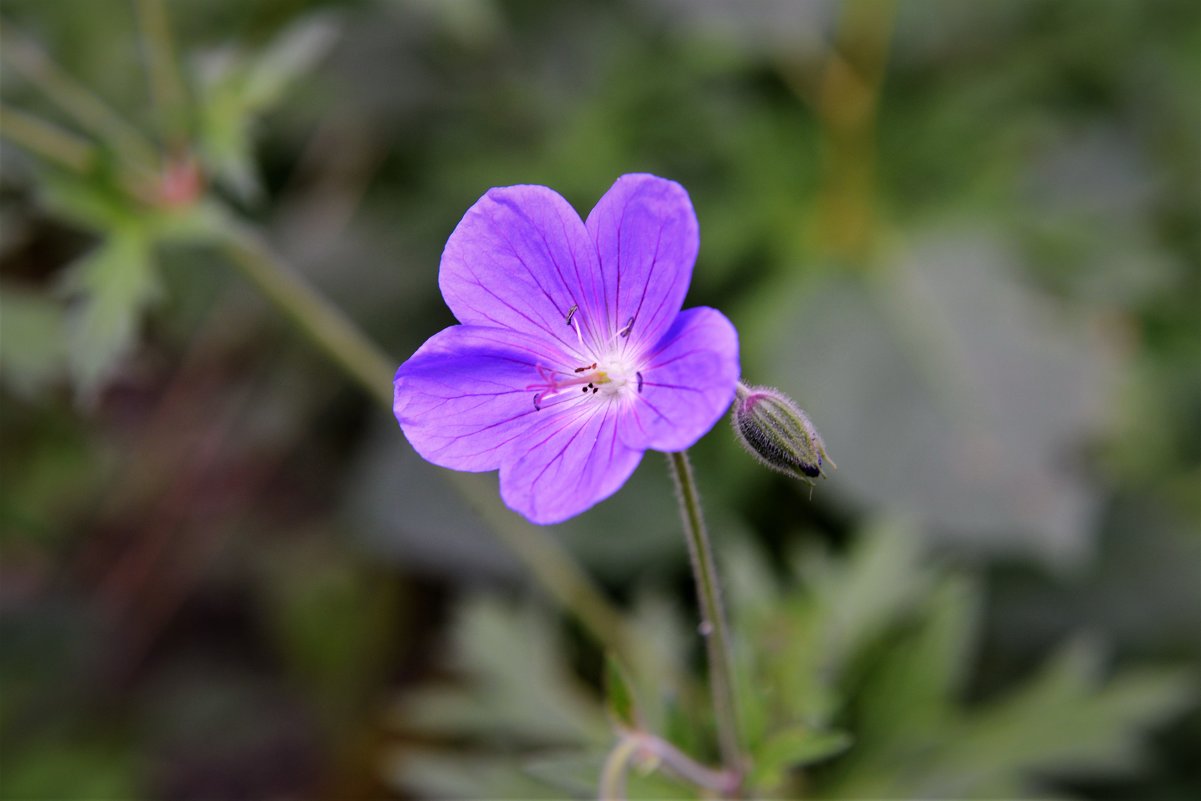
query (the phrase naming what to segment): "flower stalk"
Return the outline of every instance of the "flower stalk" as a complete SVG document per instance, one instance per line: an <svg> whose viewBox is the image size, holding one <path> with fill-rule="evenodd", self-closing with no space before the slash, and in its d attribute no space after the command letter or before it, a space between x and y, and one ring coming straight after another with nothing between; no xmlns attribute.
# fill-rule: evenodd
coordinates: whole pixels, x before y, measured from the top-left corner
<svg viewBox="0 0 1201 801"><path fill-rule="evenodd" d="M709 676L717 724L719 745L724 766L738 779L734 784L735 792L740 784L744 766L733 677L733 659L732 644L723 607L712 548L704 522L699 496L687 451L667 453L670 472L674 480L696 585L701 616L700 630L705 639L709 666Z"/></svg>

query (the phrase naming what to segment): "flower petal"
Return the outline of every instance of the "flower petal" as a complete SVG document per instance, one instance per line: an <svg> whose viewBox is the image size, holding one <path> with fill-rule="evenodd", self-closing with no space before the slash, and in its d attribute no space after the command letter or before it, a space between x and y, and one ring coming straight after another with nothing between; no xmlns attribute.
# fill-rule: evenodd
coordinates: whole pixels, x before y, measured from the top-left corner
<svg viewBox="0 0 1201 801"><path fill-rule="evenodd" d="M740 372L738 336L733 324L721 313L706 306L683 310L649 356L641 370L643 386L622 425L622 439L629 447L676 451L689 447L712 428L732 404Z"/></svg>
<svg viewBox="0 0 1201 801"><path fill-rule="evenodd" d="M394 413L411 445L427 460L442 467L474 472L495 470L521 440L521 436L538 413L533 402L536 390L527 388L538 379L537 366L557 357L551 345L511 330L473 326L451 326L428 340L412 357L399 367L394 382Z"/></svg>
<svg viewBox="0 0 1201 801"><path fill-rule="evenodd" d="M631 174L619 178L588 215L586 227L595 242L607 304L605 310L610 332L621 331L630 319L634 319L630 342L650 346L663 336L682 307L699 247L698 223L687 192L678 183L646 174Z"/></svg>
<svg viewBox="0 0 1201 801"><path fill-rule="evenodd" d="M596 309L603 308L603 289L592 242L578 214L562 197L547 187L523 185L491 189L469 209L450 237L442 255L439 282L443 297L458 320L465 324L507 328L554 341L579 364L587 362L579 337L567 319L573 315L586 343L599 343L602 332L596 327L603 319Z"/></svg>
<svg viewBox="0 0 1201 801"><path fill-rule="evenodd" d="M642 458L642 451L629 448L622 444L618 431L621 412L618 403L593 403L583 399L554 418L547 418L547 426L531 430L526 442L527 451L515 462L501 467L500 494L507 505L534 523L547 524L561 522L582 512L616 492L630 476Z"/></svg>

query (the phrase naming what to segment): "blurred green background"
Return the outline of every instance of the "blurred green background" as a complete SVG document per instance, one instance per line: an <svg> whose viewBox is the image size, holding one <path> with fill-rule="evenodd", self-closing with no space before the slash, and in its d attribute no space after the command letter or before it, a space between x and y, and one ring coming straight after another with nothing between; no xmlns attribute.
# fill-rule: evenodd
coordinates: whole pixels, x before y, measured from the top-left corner
<svg viewBox="0 0 1201 801"><path fill-rule="evenodd" d="M1201 6L1194 0L1041 0L505 2L498 0L3 0L0 4L0 403L0 799L590 798L610 735L600 701L601 647L504 542L547 551L503 510L478 514L443 473L415 457L390 415L254 288L228 232L249 229L399 362L452 319L436 291L439 251L461 215L489 186L549 184L585 213L620 173L646 171L679 180L693 196L703 241L688 304L719 306L741 330L745 381L781 387L810 412L840 468L815 490L761 470L721 425L692 451L732 605L759 791L772 797L1196 799L1201 792ZM686 555L663 460L652 453L618 496L550 532L622 612L649 720L697 758L714 760ZM650 774L631 785L632 796L689 797Z"/></svg>

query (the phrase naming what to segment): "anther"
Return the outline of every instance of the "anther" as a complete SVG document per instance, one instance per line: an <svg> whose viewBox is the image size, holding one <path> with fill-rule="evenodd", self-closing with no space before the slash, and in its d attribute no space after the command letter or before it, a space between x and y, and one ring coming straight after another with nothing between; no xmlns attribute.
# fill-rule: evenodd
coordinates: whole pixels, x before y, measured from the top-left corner
<svg viewBox="0 0 1201 801"><path fill-rule="evenodd" d="M597 368L597 363L593 363L590 365L583 366L581 367L575 368L574 372L578 374L593 369Z"/></svg>
<svg viewBox="0 0 1201 801"><path fill-rule="evenodd" d="M573 304L569 310L566 317L566 323L568 327L571 327L572 325L573 318L576 313L578 309L578 304Z"/></svg>
<svg viewBox="0 0 1201 801"><path fill-rule="evenodd" d="M636 373L637 385L637 392L641 393L643 389L643 377L640 371Z"/></svg>
<svg viewBox="0 0 1201 801"><path fill-rule="evenodd" d="M543 393L536 393L533 398L533 402L535 410L541 410L540 402Z"/></svg>
<svg viewBox="0 0 1201 801"><path fill-rule="evenodd" d="M635 319L636 318L632 316L618 333L623 338L628 337L632 329Z"/></svg>

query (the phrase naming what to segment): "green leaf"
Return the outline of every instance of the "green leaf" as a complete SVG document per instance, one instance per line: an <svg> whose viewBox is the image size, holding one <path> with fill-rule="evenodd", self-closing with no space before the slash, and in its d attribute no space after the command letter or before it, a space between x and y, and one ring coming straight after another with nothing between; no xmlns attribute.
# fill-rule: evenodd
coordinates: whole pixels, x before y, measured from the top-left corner
<svg viewBox="0 0 1201 801"><path fill-rule="evenodd" d="M794 727L777 732L766 739L755 751L751 785L760 789L778 788L785 783L791 770L825 760L843 753L851 746L853 739L848 733L841 731L817 731L804 727Z"/></svg>
<svg viewBox="0 0 1201 801"><path fill-rule="evenodd" d="M633 688L627 673L615 654L610 653L606 655L605 685L607 709L615 725L629 729L636 729L640 727Z"/></svg>
<svg viewBox="0 0 1201 801"><path fill-rule="evenodd" d="M969 667L980 603L979 588L963 576L951 576L941 582L920 610L916 629L882 650L878 648L869 652L873 664L870 678L860 694L858 720L864 730L873 732L865 747L882 740L916 742L927 736L935 738L957 719L954 703L958 698L962 673Z"/></svg>
<svg viewBox="0 0 1201 801"><path fill-rule="evenodd" d="M924 784L930 793L945 787L950 793L1001 794L1015 790L1014 778L1067 771L1096 775L1125 773L1139 763L1141 732L1180 711L1195 697L1191 678L1179 671L1145 669L1128 671L1101 685L1097 679L1100 655L1095 644L1082 639L1064 648L1028 683L971 716L946 734L946 752L937 760L944 766L937 781Z"/></svg>
<svg viewBox="0 0 1201 801"><path fill-rule="evenodd" d="M795 285L792 291L775 291L766 310L750 317L744 350L763 349L765 370L760 380L794 396L811 415L844 468L830 489L873 507L912 510L934 536L982 553L1032 554L1058 565L1072 564L1088 553L1092 537L1088 524L1098 501L1096 489L1062 461L1063 452L1104 427L1110 384L1121 372L1120 355L1103 339L1092 334L1086 315L1050 314L1045 299L1021 280L1026 264L1020 249L996 226L971 222L923 231L908 231L894 241L905 245L882 255L878 271Z"/></svg>
<svg viewBox="0 0 1201 801"><path fill-rule="evenodd" d="M536 609L515 609L490 600L476 599L461 607L455 626L454 666L465 679L459 685L427 688L420 694L401 701L395 712L396 724L404 729L445 736L469 736L510 743L530 742L561 745L608 742L610 733L601 707L562 666L567 662L550 622Z"/></svg>
<svg viewBox="0 0 1201 801"><path fill-rule="evenodd" d="M100 176L80 176L73 174L46 171L41 176L39 191L39 201L54 214L91 231L105 234L138 225L139 216L132 205L130 196Z"/></svg>
<svg viewBox="0 0 1201 801"><path fill-rule="evenodd" d="M550 786L540 779L523 772L518 761L509 755L446 753L427 750L409 750L384 757L385 780L391 785L406 791L406 797L465 799L505 798L512 799L563 799L562 789Z"/></svg>
<svg viewBox="0 0 1201 801"><path fill-rule="evenodd" d="M1183 709L1193 698L1194 690L1189 676L1177 670L1128 670L1106 683L1098 681L1100 654L1095 644L1081 639L1062 650L1030 680L997 700L976 708L956 705L944 678L931 681L919 669L923 663L937 672L937 631L948 629L936 621L916 636L926 644L885 652L876 668L879 675L890 679L866 692L860 700L865 713L856 732L859 743L833 783L821 789L829 797L856 798L901 795L909 797L1026 797L1039 789L1039 781L1057 773L1101 775L1125 772L1138 765L1143 732Z"/></svg>
<svg viewBox="0 0 1201 801"><path fill-rule="evenodd" d="M66 346L64 334L64 314L61 304L43 294L5 285L0 292L3 299L3 311L0 315L0 381L15 394L30 399L35 398L64 372L66 361Z"/></svg>
<svg viewBox="0 0 1201 801"><path fill-rule="evenodd" d="M223 226L230 224L229 214L221 204L208 200L201 200L184 208L163 210L147 218L147 226L153 239L157 242L176 244L197 245L209 244L220 238Z"/></svg>
<svg viewBox="0 0 1201 801"><path fill-rule="evenodd" d="M849 561L824 576L811 575L823 613L821 641L814 645L822 656L823 670L836 675L868 643L906 614L928 590L931 574L922 564L923 544L921 533L912 526L896 519L880 523L861 537Z"/></svg>
<svg viewBox="0 0 1201 801"><path fill-rule="evenodd" d="M201 63L198 148L207 166L214 171L220 180L244 200L256 199L261 190L258 171L254 157L253 136L257 118L278 104L299 79L312 69L325 54L335 38L337 27L331 16L319 14L302 19L285 29L257 55L230 50L214 54Z"/></svg>
<svg viewBox="0 0 1201 801"><path fill-rule="evenodd" d="M313 69L324 56L336 38L338 26L329 14L318 14L302 18L286 28L250 63L242 93L244 107L251 112L261 112L277 104L294 83Z"/></svg>
<svg viewBox="0 0 1201 801"><path fill-rule="evenodd" d="M138 324L144 311L158 294L157 276L151 261L150 245L140 228L126 227L112 233L103 243L72 265L63 286L73 298L67 322L68 364L80 398L86 401L93 399L98 390L112 375L133 346Z"/></svg>
<svg viewBox="0 0 1201 801"><path fill-rule="evenodd" d="M93 742L40 741L26 744L20 748L6 747L5 767L0 785L0 797L8 801L39 799L110 799L139 797L139 776L133 750L99 739Z"/></svg>
<svg viewBox="0 0 1201 801"><path fill-rule="evenodd" d="M295 536L287 552L265 565L266 571L262 581L266 611L272 624L270 628L291 671L299 679L318 708L335 720L354 710L361 688L369 685L382 664L383 646L395 632L395 595L390 584L324 542Z"/></svg>

